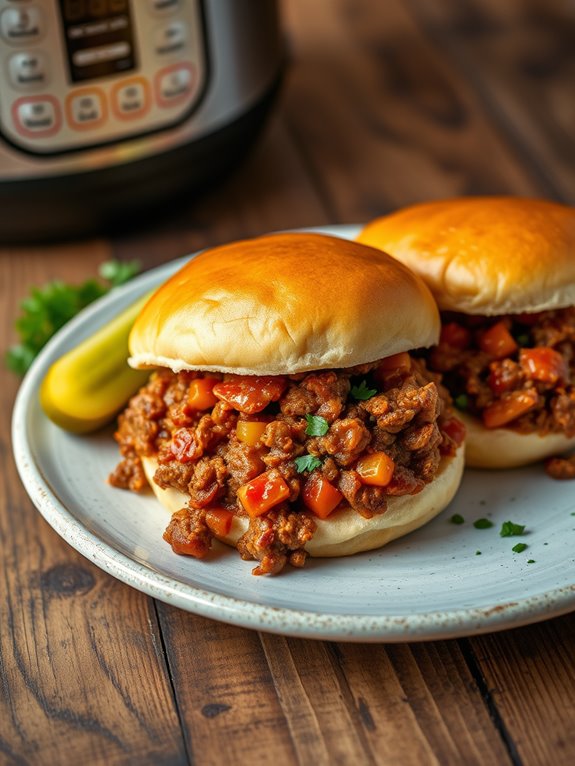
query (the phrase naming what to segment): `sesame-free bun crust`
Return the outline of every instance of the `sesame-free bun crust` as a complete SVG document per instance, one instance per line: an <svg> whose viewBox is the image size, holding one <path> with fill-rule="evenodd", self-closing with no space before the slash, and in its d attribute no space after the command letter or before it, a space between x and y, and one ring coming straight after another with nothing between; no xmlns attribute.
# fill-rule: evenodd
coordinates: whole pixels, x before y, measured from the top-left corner
<svg viewBox="0 0 575 766"><path fill-rule="evenodd" d="M461 446L454 457L444 458L434 479L418 494L389 498L386 513L366 519L349 508L334 511L325 521L314 517L317 528L311 540L305 547L309 554L315 557L328 557L345 556L378 548L424 525L441 512L452 500L460 484L464 465L464 447ZM153 457L143 457L144 471L158 500L171 514L187 505L188 496L174 489L163 490L152 480L158 463ZM221 541L234 546L248 527L248 518L235 516L230 533L225 537L219 537Z"/></svg>
<svg viewBox="0 0 575 766"><path fill-rule="evenodd" d="M428 284L441 309L479 315L493 315L539 311L575 305L575 208L547 201L509 197L478 197L429 202L412 206L369 223L359 235L358 241L386 251L420 275Z"/></svg>
<svg viewBox="0 0 575 766"><path fill-rule="evenodd" d="M528 465L565 452L575 448L575 438L569 438L562 434L552 433L541 435L534 433L523 433L506 428L487 429L478 418L462 413L458 413L458 418L463 421L466 427L466 466L473 468L500 469L513 468Z"/></svg>
<svg viewBox="0 0 575 766"><path fill-rule="evenodd" d="M439 322L437 307L426 285L403 265L387 255L358 243L318 234L292 233L263 236L204 251L190 261L153 294L137 319L130 335L130 363L133 367L164 366L176 371L187 369L253 374L288 374L317 369L349 367L403 351L434 344L438 340Z"/></svg>

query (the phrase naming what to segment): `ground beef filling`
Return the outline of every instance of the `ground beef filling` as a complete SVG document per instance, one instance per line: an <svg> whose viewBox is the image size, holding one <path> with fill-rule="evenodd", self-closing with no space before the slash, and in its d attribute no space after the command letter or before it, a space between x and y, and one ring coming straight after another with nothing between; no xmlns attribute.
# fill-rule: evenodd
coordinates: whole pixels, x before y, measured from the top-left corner
<svg viewBox="0 0 575 766"><path fill-rule="evenodd" d="M120 417L116 436L123 459L109 479L114 486L139 491L147 487L140 458L154 455L160 463L153 480L161 487L178 489L190 497L188 505L173 515L164 536L176 552L202 557L208 554L213 536L225 536L235 515L248 518L250 525L236 545L243 558L258 561L254 574L278 573L286 563L302 567L306 557L304 547L314 534L317 518L326 518L336 509L349 508L366 518L385 513L389 498L421 491L436 475L442 457L454 455L465 434L462 425L453 415L447 392L421 360L412 359L406 352L376 363L343 370L320 371L293 376L255 377L161 370L153 373L148 384L134 397Z"/></svg>

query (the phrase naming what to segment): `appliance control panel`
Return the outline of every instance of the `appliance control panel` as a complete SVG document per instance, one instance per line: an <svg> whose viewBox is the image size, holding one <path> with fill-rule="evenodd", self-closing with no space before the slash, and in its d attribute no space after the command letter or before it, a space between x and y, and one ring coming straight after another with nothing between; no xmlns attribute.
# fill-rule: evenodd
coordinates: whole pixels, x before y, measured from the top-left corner
<svg viewBox="0 0 575 766"><path fill-rule="evenodd" d="M4 75L0 80L0 131L10 142L24 150L38 154L52 154L88 148L174 126L186 118L201 99L207 80L207 57L201 0L0 0L0 49Z"/></svg>

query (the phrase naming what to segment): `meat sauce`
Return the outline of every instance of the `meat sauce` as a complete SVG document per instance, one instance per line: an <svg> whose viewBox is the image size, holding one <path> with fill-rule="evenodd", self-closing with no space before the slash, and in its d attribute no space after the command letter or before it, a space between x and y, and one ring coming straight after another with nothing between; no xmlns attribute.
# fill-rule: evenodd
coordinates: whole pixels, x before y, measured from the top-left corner
<svg viewBox="0 0 575 766"><path fill-rule="evenodd" d="M569 438L575 436L575 307L537 313L491 317L474 316L445 312L442 316L443 326L439 345L424 355L430 369L440 374L458 407L481 419L487 428L506 427L525 434L536 433L543 435L559 432ZM575 475L573 460L554 458L546 463L547 473L556 478L567 478Z"/></svg>
<svg viewBox="0 0 575 766"><path fill-rule="evenodd" d="M221 536L233 516L247 517L250 525L236 545L243 559L258 561L254 574L276 574L287 564L303 566L306 556L304 547L314 534L317 518L326 519L337 509L345 508L366 518L385 513L389 498L420 492L436 475L442 456L452 456L464 439L464 428L453 414L447 392L423 363L405 353L374 363L348 369L320 371L292 376L243 376L157 370L120 417L116 438L123 459L109 479L114 486L141 492L147 485L140 458L154 455L159 463L154 480L161 488L174 488L190 496L188 504L173 516L163 536L176 552L203 558L208 553L214 534Z"/></svg>

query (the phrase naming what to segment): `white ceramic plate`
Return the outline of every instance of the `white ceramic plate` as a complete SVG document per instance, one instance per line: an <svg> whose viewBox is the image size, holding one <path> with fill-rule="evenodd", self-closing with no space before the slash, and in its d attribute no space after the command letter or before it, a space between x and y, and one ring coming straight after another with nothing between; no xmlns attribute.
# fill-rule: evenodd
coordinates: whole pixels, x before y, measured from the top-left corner
<svg viewBox="0 0 575 766"><path fill-rule="evenodd" d="M339 559L309 560L303 570L287 570L277 577L252 577L253 562L243 562L236 551L220 545L208 561L175 555L161 537L169 517L151 497L142 497L110 487L105 480L119 458L111 428L87 437L73 436L55 427L43 414L36 395L48 365L145 292L164 280L182 264L181 260L150 271L91 306L68 325L43 350L21 386L13 414L13 446L18 469L30 497L51 526L73 547L111 575L158 599L206 617L281 634L345 641L401 641L457 637L521 625L575 610L575 483L550 480L540 467L497 473L468 471L454 503L427 526L376 552ZM503 521L526 525L525 536L501 538L498 532ZM340 226L321 230L341 237L354 237L358 227ZM478 531L471 522L485 516L495 526ZM455 512L465 517L463 526L448 522ZM517 542L528 543L524 553L511 552Z"/></svg>

